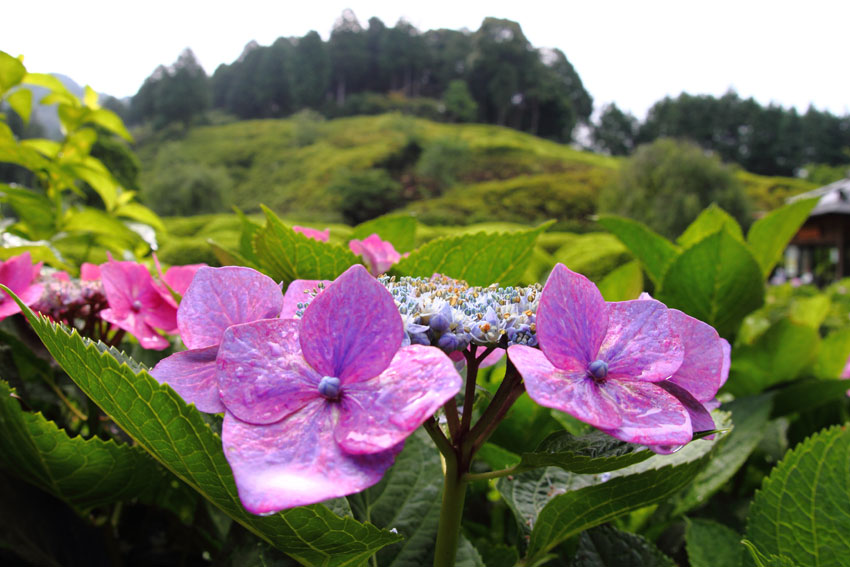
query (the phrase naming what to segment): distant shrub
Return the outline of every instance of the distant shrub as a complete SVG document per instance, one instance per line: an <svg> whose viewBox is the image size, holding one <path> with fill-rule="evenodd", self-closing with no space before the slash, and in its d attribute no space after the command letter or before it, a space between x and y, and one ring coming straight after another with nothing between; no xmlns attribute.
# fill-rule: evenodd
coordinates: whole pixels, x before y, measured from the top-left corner
<svg viewBox="0 0 850 567"><path fill-rule="evenodd" d="M386 213L404 204L401 184L394 180L385 169L371 169L363 171L354 171L346 169L342 169L334 173L327 190L339 198L339 210L345 221L351 224L357 224Z"/></svg>
<svg viewBox="0 0 850 567"><path fill-rule="evenodd" d="M756 211L769 211L784 205L789 197L817 188L819 185L804 179L799 179L783 177L766 177L750 173L739 169L736 173L736 178L742 183L745 192Z"/></svg>
<svg viewBox="0 0 850 567"><path fill-rule="evenodd" d="M643 222L661 234L672 238L682 233L704 208L714 202L746 227L751 223L751 206L746 194L731 169L723 165L717 156L708 154L695 144L668 139L659 139L652 143L640 146L630 158L624 162L617 179L602 191L599 203L601 211L623 215Z"/></svg>
<svg viewBox="0 0 850 567"><path fill-rule="evenodd" d="M361 115L376 115L394 112L399 112L410 115L439 121L444 119L444 107L439 101L428 98L409 98L399 93L392 93L388 95L369 92L352 94L347 97L343 105L332 109L334 117Z"/></svg>
<svg viewBox="0 0 850 567"><path fill-rule="evenodd" d="M303 147L308 146L316 142L320 137L322 133L321 125L326 120L322 115L315 111L310 109L306 109L294 114L291 118L293 125L293 142L296 147Z"/></svg>
<svg viewBox="0 0 850 567"><path fill-rule="evenodd" d="M156 175L142 193L143 200L159 214L167 216L186 215L220 212L225 211L225 196L232 190L233 182L226 168L222 166L213 166L196 162L181 161L170 154L166 146L157 158Z"/></svg>
<svg viewBox="0 0 850 567"><path fill-rule="evenodd" d="M427 144L422 153L416 166L416 174L431 182L440 192L456 183L459 174L468 164L470 157L469 143L458 137L441 137Z"/></svg>
<svg viewBox="0 0 850 567"><path fill-rule="evenodd" d="M451 80L443 95L443 102L445 106L445 111L449 119L456 122L472 122L476 120L477 116L478 106L473 97L466 82L461 79Z"/></svg>
<svg viewBox="0 0 850 567"><path fill-rule="evenodd" d="M213 266L218 266L219 263L214 253L212 248L205 237L185 237L181 238L171 237L163 243L157 253L159 260L165 264L174 265L181 265L203 263ZM227 243L217 242L226 246L232 243Z"/></svg>

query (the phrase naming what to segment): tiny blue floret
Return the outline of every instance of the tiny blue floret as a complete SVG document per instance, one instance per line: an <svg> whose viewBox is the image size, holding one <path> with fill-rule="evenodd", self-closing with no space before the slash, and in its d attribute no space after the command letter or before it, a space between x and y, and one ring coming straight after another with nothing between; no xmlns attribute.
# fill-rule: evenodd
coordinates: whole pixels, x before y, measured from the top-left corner
<svg viewBox="0 0 850 567"><path fill-rule="evenodd" d="M340 391L340 378L328 376L323 376L318 386L319 394L328 399L333 400L338 398Z"/></svg>
<svg viewBox="0 0 850 567"><path fill-rule="evenodd" d="M588 365L588 372L595 378L599 380L603 379L607 376L608 370L608 365L605 361L601 360L596 360Z"/></svg>

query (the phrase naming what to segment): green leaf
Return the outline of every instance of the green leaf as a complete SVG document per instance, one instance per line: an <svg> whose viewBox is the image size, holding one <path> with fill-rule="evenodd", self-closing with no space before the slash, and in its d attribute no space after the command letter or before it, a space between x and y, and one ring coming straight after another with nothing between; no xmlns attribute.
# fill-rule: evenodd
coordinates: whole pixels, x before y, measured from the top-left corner
<svg viewBox="0 0 850 567"><path fill-rule="evenodd" d="M56 221L53 204L47 197L21 187L14 187L0 183L0 199L10 205L17 215L21 223L25 225L28 238L32 240L37 240L49 238L55 233Z"/></svg>
<svg viewBox="0 0 850 567"><path fill-rule="evenodd" d="M86 121L94 123L132 143L133 139L131 135L124 125L121 119L113 111L103 108L94 110L90 113Z"/></svg>
<svg viewBox="0 0 850 567"><path fill-rule="evenodd" d="M675 563L652 543L640 535L621 531L606 525L591 529L582 533L579 538L578 548L574 557L570 563L570 567L675 567Z"/></svg>
<svg viewBox="0 0 850 567"><path fill-rule="evenodd" d="M615 216L603 216L597 221L610 232L617 236L640 262L650 278L658 288L661 284L668 267L679 254L679 249L667 239L653 231L643 224L633 220Z"/></svg>
<svg viewBox="0 0 850 567"><path fill-rule="evenodd" d="M411 215L390 214L369 220L353 228L351 239L363 240L375 232L381 239L391 242L398 253L410 252L415 246L415 237L417 222Z"/></svg>
<svg viewBox="0 0 850 567"><path fill-rule="evenodd" d="M70 95L70 93L62 82L56 77L52 75L40 73L27 73L22 81L25 84L42 87L52 92L66 93Z"/></svg>
<svg viewBox="0 0 850 567"><path fill-rule="evenodd" d="M459 540L457 553L455 567L487 567L477 549L462 534ZM426 564L417 564L421 566ZM414 563L410 565L413 567Z"/></svg>
<svg viewBox="0 0 850 567"><path fill-rule="evenodd" d="M578 474L597 474L624 468L646 460L655 454L641 446L621 441L599 431L577 437L565 431L554 433L545 439L534 452L523 453L517 471L529 470L535 468L553 466Z"/></svg>
<svg viewBox="0 0 850 567"><path fill-rule="evenodd" d="M117 203L118 192L118 187L114 178L99 160L91 156L86 156L82 161L68 165L71 171L78 177L88 183L101 198L107 211L112 211L115 207Z"/></svg>
<svg viewBox="0 0 850 567"><path fill-rule="evenodd" d="M733 350L729 379L723 389L737 396L756 394L773 385L792 380L798 377L809 368L815 357L820 341L818 331L808 326L792 323L787 317L776 322L751 345L741 345Z"/></svg>
<svg viewBox="0 0 850 567"><path fill-rule="evenodd" d="M756 494L749 511L746 537L761 554L785 556L801 565L846 565L850 552L850 461L850 428L844 425L821 431L798 445L788 453L765 480L761 489Z"/></svg>
<svg viewBox="0 0 850 567"><path fill-rule="evenodd" d="M817 378L827 380L837 378L841 376L850 355L850 327L845 327L831 332L822 339L820 347L812 369L813 376Z"/></svg>
<svg viewBox="0 0 850 567"><path fill-rule="evenodd" d="M774 267L781 257L787 245L808 217L811 211L817 203L818 199L807 199L792 203L771 212L754 223L747 234L747 242L760 267L763 278L767 278Z"/></svg>
<svg viewBox="0 0 850 567"><path fill-rule="evenodd" d="M734 476L763 438L765 427L770 417L772 405L770 396L742 397L722 406L723 411L731 413L731 420L735 427L716 444L711 460L696 476L692 484L681 494L676 499L673 516L677 516L706 503L712 495L723 487Z"/></svg>
<svg viewBox="0 0 850 567"><path fill-rule="evenodd" d="M266 225L254 235L253 245L259 267L265 273L277 281L288 283L296 279L333 280L349 267L360 262L350 250L337 245L318 241L296 232L286 225L270 210L263 207L267 220Z"/></svg>
<svg viewBox="0 0 850 567"><path fill-rule="evenodd" d="M27 73L25 67L21 61L5 52L0 51L0 96L13 87L19 84Z"/></svg>
<svg viewBox="0 0 850 567"><path fill-rule="evenodd" d="M643 275L638 261L632 261L618 267L605 276L599 283L598 287L606 301L612 302L636 299L644 289L643 283Z"/></svg>
<svg viewBox="0 0 850 567"><path fill-rule="evenodd" d="M115 216L121 218L125 218L134 220L150 226L160 233L165 233L166 229L160 217L150 209L138 203L132 202L118 206L114 211Z"/></svg>
<svg viewBox="0 0 850 567"><path fill-rule="evenodd" d="M727 526L711 520L703 519L688 519L686 523L686 531L685 535L688 557L691 567L713 567L721 565L725 567L741 567L744 548L741 542L742 536Z"/></svg>
<svg viewBox="0 0 850 567"><path fill-rule="evenodd" d="M484 233L438 238L427 243L413 252L393 267L392 273L408 276L428 278L436 272L452 278L464 280L472 286L485 286L496 282L503 286L515 285L521 279L530 260L537 237L551 225L552 220L532 229L508 233Z"/></svg>
<svg viewBox="0 0 850 567"><path fill-rule="evenodd" d="M356 518L364 522L395 529L404 537L404 541L387 547L378 552L377 563L383 567L414 567L433 563L434 542L436 537L440 510L443 473L439 454L431 441L419 432L406 440L404 449L396 458L395 463L378 484L348 498Z"/></svg>
<svg viewBox="0 0 850 567"><path fill-rule="evenodd" d="M251 263L245 265L256 265L257 263L253 244L255 234L264 228L259 224L253 221L238 208L234 206L234 210L241 221L241 230L239 248L239 254Z"/></svg>
<svg viewBox="0 0 850 567"><path fill-rule="evenodd" d="M518 465L521 459L519 455L492 443L485 443L476 454L474 458L484 461L492 470L496 471L506 469Z"/></svg>
<svg viewBox="0 0 850 567"><path fill-rule="evenodd" d="M585 530L601 524L632 511L661 501L685 488L704 464L704 458L676 466L668 466L625 476L618 476L604 482L555 496L540 512L533 527L528 550L528 563L533 563L534 559L545 554L559 544Z"/></svg>
<svg viewBox="0 0 850 567"><path fill-rule="evenodd" d="M230 468L223 454L220 438L210 430L200 413L192 406L188 406L169 386L160 384L144 370L136 370L129 365L133 361L117 351L81 338L78 334L35 315L15 297L24 314L51 354L81 389L119 426L143 448L174 474L247 529L306 565L337 566L359 565L381 547L399 541L399 536L349 518L340 518L321 505L305 506L262 517L249 514L240 504Z"/></svg>
<svg viewBox="0 0 850 567"><path fill-rule="evenodd" d="M774 394L772 418L788 415L794 413L800 413L815 409L832 401L844 399L850 389L850 381L838 379L830 380L803 380L792 383Z"/></svg>
<svg viewBox="0 0 850 567"><path fill-rule="evenodd" d="M238 253L223 247L215 242L211 238L206 241L211 247L214 254L219 263L223 266L228 266L232 265L255 268L257 266L252 262Z"/></svg>
<svg viewBox="0 0 850 567"><path fill-rule="evenodd" d="M712 204L702 211L699 215L678 238L677 242L682 248L687 249L705 238L717 232L724 230L738 240L744 242L744 237L741 228L737 221L716 204Z"/></svg>
<svg viewBox="0 0 850 567"><path fill-rule="evenodd" d="M773 554L766 556L759 551L749 540L743 539L741 543L747 548L753 561L757 567L799 567L795 562L785 555L779 556Z"/></svg>
<svg viewBox="0 0 850 567"><path fill-rule="evenodd" d="M42 415L23 411L8 384L0 379L0 428L4 432L0 439L0 462L8 471L63 500L81 512L110 503L137 497L170 481L171 476L139 448L95 438L85 440L80 437L71 437Z"/></svg>
<svg viewBox="0 0 850 567"><path fill-rule="evenodd" d="M15 111L25 124L29 122L30 116L32 109L32 91L25 89L19 89L12 93L7 99L9 106Z"/></svg>
<svg viewBox="0 0 850 567"><path fill-rule="evenodd" d="M720 335L726 337L732 336L745 316L763 304L765 291L762 275L757 263L745 245L727 232L721 231L705 238L678 256L669 267L663 279L658 299L672 308L676 308L715 327Z"/></svg>
<svg viewBox="0 0 850 567"><path fill-rule="evenodd" d="M804 297L794 298L791 304L789 312L789 316L792 321L796 323L807 325L818 330L829 313L831 306L831 300L827 295L822 293L809 297Z"/></svg>
<svg viewBox="0 0 850 567"><path fill-rule="evenodd" d="M119 220L101 210L92 208L83 208L83 209L67 211L62 223L63 230L71 232L76 231L86 233L102 234L116 240L116 246L130 248L139 238L137 234L131 230Z"/></svg>

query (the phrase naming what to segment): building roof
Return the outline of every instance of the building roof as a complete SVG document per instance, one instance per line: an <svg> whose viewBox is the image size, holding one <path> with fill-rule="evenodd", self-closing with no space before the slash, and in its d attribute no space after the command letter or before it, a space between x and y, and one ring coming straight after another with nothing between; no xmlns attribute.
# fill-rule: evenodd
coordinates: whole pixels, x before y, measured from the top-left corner
<svg viewBox="0 0 850 567"><path fill-rule="evenodd" d="M814 190L791 197L788 201L792 202L804 199L819 197L820 198L817 204L810 214L812 216L834 213L850 215L850 178L845 178Z"/></svg>

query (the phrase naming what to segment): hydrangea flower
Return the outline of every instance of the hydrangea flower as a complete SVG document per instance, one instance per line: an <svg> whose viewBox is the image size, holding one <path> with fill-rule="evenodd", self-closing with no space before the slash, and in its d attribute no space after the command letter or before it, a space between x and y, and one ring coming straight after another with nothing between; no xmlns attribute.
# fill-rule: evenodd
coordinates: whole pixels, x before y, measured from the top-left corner
<svg viewBox="0 0 850 567"><path fill-rule="evenodd" d="M327 287L331 282L328 280L295 280L290 283L284 296L283 307L279 318L300 318L312 299Z"/></svg>
<svg viewBox="0 0 850 567"><path fill-rule="evenodd" d="M685 444L692 439L693 427L688 409L660 384L678 372L685 357L685 347L668 309L660 301L640 300L606 303L595 285L586 278L558 264L552 272L544 288L537 313L537 336L541 350L522 345L510 346L508 355L523 377L529 396L540 405L563 411L622 440L652 446L672 446ZM676 386L690 384L690 375L684 373ZM699 355L695 353L692 361L699 361Z"/></svg>
<svg viewBox="0 0 850 567"><path fill-rule="evenodd" d="M349 242L349 248L353 253L362 257L371 273L375 276L382 274L388 271L390 267L399 261L401 256L394 248L391 242L382 240L377 234L373 233L362 241L354 239Z"/></svg>
<svg viewBox="0 0 850 567"><path fill-rule="evenodd" d="M169 384L188 403L194 403L199 410L208 413L219 413L224 411L219 395L215 361L224 332L229 326L278 316L283 306L283 296L279 285L270 278L250 268L230 266L219 268L202 267L198 269L177 310L177 326L181 337L188 350L176 353L160 361L150 373L160 382Z"/></svg>
<svg viewBox="0 0 850 567"><path fill-rule="evenodd" d="M360 491L376 483L391 464L404 439L460 390L461 379L447 355L435 348L418 345L402 347L402 322L390 293L359 265L350 268L313 299L300 319L272 319L231 326L225 331L217 360L221 399L226 409L222 433L225 455L231 465L242 504L252 513L263 514Z"/></svg>
<svg viewBox="0 0 850 567"><path fill-rule="evenodd" d="M100 312L100 318L128 332L137 338L142 347L148 349L161 350L169 347L169 342L153 329L160 329L166 332L174 332L177 328L176 314L177 307L174 301L164 297L163 290L156 284L145 266L132 261L116 261L111 260L101 266L101 277L109 308Z"/></svg>
<svg viewBox="0 0 850 567"><path fill-rule="evenodd" d="M303 234L308 237L322 242L328 242L330 229L327 228L323 231L307 227L302 227L297 225L292 227L294 231Z"/></svg>
<svg viewBox="0 0 850 567"><path fill-rule="evenodd" d="M0 282L17 295L25 305L31 305L38 301L42 294L43 286L34 282L39 273L41 262L33 266L30 252L25 252L0 263ZM0 320L20 312L18 304L7 295L0 293Z"/></svg>

